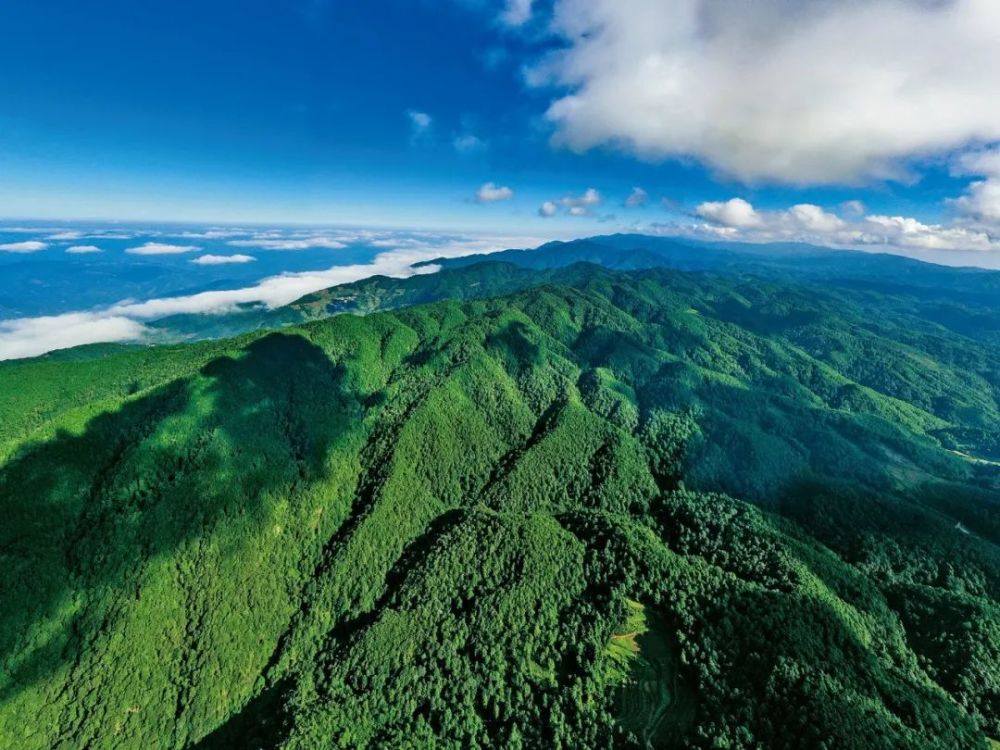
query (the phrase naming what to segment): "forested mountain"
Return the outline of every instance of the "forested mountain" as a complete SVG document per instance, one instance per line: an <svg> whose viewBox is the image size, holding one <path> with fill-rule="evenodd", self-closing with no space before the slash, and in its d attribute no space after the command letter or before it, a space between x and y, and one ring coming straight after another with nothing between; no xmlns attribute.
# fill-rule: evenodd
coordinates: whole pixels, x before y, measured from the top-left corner
<svg viewBox="0 0 1000 750"><path fill-rule="evenodd" d="M560 262L455 263L440 273L403 280L373 279L310 296L258 324L288 324L227 339L145 348L99 345L0 366L0 746L20 748L437 747L986 748L1000 732L1000 379L994 275L921 267L889 278L846 270L844 259L784 249L753 268L633 268L559 248Z"/></svg>
<svg viewBox="0 0 1000 750"><path fill-rule="evenodd" d="M710 243L644 235L613 235L546 244L538 248L431 260L414 264L419 271L442 268L443 272L413 277L405 281L376 277L318 292L277 310L251 304L227 315L177 315L152 323L164 342L222 337L306 322L342 312L364 313L448 299L475 299L509 293L548 282L560 283L561 270L580 263L593 264L616 271L661 268L782 281L858 293L877 293L879 314L886 295L893 297L897 309L919 309L924 316L978 338L1000 334L1000 273L974 268L950 268L889 254L836 250L803 244Z"/></svg>

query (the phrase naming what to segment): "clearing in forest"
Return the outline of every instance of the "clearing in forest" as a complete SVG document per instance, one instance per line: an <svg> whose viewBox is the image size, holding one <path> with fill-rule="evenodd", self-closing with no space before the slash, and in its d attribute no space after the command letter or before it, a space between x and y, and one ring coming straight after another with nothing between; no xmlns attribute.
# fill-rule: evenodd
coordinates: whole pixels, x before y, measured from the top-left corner
<svg viewBox="0 0 1000 750"><path fill-rule="evenodd" d="M694 711L693 697L679 678L675 651L663 623L655 613L650 612L639 602L627 600L628 614L626 621L610 639L606 650L609 666L606 674L611 683L617 685L615 708L619 723L634 734L646 747L659 747L673 745L683 736L693 717Z"/></svg>

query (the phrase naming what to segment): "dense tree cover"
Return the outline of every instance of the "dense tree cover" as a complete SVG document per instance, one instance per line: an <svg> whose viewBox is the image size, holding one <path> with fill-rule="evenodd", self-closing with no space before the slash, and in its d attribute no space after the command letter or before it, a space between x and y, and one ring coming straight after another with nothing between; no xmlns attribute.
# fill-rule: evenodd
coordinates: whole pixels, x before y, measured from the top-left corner
<svg viewBox="0 0 1000 750"><path fill-rule="evenodd" d="M1000 357L984 340L957 332L892 298L852 289L654 270L627 273L575 266L545 272L506 270L498 285L533 274L538 287L494 298L444 301L361 317L346 315L229 340L145 349L101 346L0 367L0 566L0 746L23 748L427 747L982 748L1000 733L1000 560L997 514L1000 480L988 439L999 415ZM377 279L367 309L404 305L424 282ZM440 288L493 277L475 265L434 281ZM362 293L354 285L317 296L317 305Z"/></svg>

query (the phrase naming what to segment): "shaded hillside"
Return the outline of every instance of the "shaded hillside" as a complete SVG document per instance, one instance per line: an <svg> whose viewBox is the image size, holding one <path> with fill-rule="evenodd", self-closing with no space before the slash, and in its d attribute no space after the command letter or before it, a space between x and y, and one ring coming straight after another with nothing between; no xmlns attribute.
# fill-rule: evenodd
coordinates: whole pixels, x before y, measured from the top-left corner
<svg viewBox="0 0 1000 750"><path fill-rule="evenodd" d="M7 522L0 527L0 745L13 747L567 747L984 748L1000 731L998 467L996 457L1000 357L993 348L893 301L853 291L658 270L617 273L587 265L536 276L509 266L481 266L479 283L507 296L430 304L360 317L345 315L231 340L147 349L101 347L0 366L0 510ZM473 289L466 275L375 280L336 290L346 308L365 312ZM329 314L332 296L300 302Z"/></svg>

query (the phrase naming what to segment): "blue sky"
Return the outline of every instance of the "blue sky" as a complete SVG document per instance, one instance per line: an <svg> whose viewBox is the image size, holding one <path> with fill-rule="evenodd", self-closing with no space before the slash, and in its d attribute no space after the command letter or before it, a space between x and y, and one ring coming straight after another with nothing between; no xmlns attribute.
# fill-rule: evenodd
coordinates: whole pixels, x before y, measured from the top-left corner
<svg viewBox="0 0 1000 750"><path fill-rule="evenodd" d="M487 214L468 202L485 180L522 183L525 198L586 188L593 171L568 154L553 152L535 121L545 104L544 97L526 95L517 66L523 42L496 24L489 10L450 2L394 0L361 3L307 0L287 2L27 2L16 0L0 7L0 27L6 30L0 65L15 74L0 78L0 159L5 175L0 200L7 214L19 217L301 221L391 224L481 225L517 221L511 215L524 207L507 205ZM415 138L409 111L431 116L429 129ZM631 180L630 175L608 172L608 183Z"/></svg>
<svg viewBox="0 0 1000 750"><path fill-rule="evenodd" d="M675 221L694 212L700 204L739 197L766 211L805 202L832 209L856 199L874 214L914 216L925 222L942 221L949 197L960 196L974 175L953 176L949 158L977 135L978 123L943 141L893 155L896 163L919 166L905 179L814 179L787 181L783 175L735 173L708 158L704 148L662 150L657 143L620 148L614 121L592 138L545 116L551 105L570 91L604 84L599 74L566 83L564 70L541 84L528 82L548 51L570 49L587 62L585 45L559 25L559 16L593 16L596 29L608 28L630 14L638 25L659 23L662 7L678 16L694 1L610 3L558 0L555 4L520 0L291 0L287 2L208 0L203 2L102 0L94 2L11 0L0 6L0 67L0 210L6 217L342 223L403 227L496 228L554 234ZM546 222L537 214L542 203L580 194L595 187L603 201L573 218L562 208ZM473 195L486 182L511 189L511 199L477 204ZM622 205L635 185L648 195L645 206ZM670 131L673 122L665 114L656 127ZM518 5L525 23L510 23Z"/></svg>
<svg viewBox="0 0 1000 750"><path fill-rule="evenodd" d="M281 0L5 0L0 12L0 360L85 342L145 340L149 321L174 313L218 313L249 302L277 306L316 289L378 273L409 276L414 260L537 245L548 239L632 231L701 239L756 242L791 241L897 253L954 265L1000 266L1000 4L993 0L754 0Z"/></svg>

